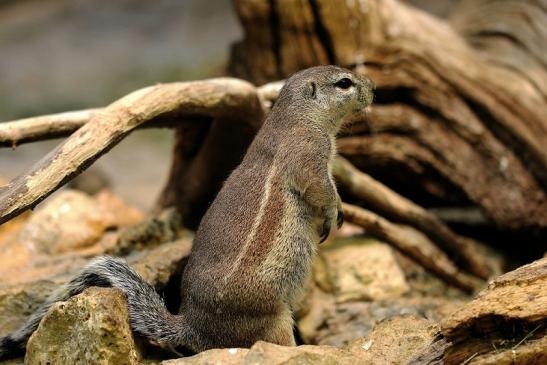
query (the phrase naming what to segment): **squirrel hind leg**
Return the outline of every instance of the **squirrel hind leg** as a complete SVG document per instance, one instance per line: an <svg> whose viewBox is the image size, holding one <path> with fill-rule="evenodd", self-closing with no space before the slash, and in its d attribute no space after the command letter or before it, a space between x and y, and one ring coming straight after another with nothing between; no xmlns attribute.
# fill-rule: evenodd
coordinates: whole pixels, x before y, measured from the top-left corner
<svg viewBox="0 0 547 365"><path fill-rule="evenodd" d="M293 329L294 321L290 312L290 310L279 315L276 319L272 326L269 330L265 335L263 341L269 342L284 346L296 346L296 341L294 335Z"/></svg>

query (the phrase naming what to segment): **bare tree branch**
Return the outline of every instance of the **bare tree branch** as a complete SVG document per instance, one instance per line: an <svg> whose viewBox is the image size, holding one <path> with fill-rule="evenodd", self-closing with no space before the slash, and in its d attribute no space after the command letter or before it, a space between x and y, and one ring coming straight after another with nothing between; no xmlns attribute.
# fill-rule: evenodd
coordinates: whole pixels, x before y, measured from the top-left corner
<svg viewBox="0 0 547 365"><path fill-rule="evenodd" d="M333 173L336 179L350 194L364 200L364 204L380 211L382 215L399 222L410 225L426 234L454 257L457 262L461 261L462 266L468 269L472 273L484 279L488 278L489 272L485 258L480 256L480 252L476 248L476 243L472 240L457 235L438 218L421 207L390 189L367 174L360 171L344 158L338 156L333 166Z"/></svg>
<svg viewBox="0 0 547 365"><path fill-rule="evenodd" d="M162 118L203 115L213 118L229 116L229 120L256 128L261 121L257 116L262 114L262 107L254 86L242 80L226 78L176 83L153 86L136 91L118 100L102 110L90 113L90 120L39 162L26 174L15 179L0 189L0 224L33 207L87 167L116 144L135 128L148 121Z"/></svg>
<svg viewBox="0 0 547 365"><path fill-rule="evenodd" d="M421 232L409 226L392 223L374 213L364 209L347 203L343 203L344 215L347 221L358 225L364 228L366 232L387 242L448 283L457 287L467 292L471 292L479 287L480 282L458 270L455 264L440 250Z"/></svg>
<svg viewBox="0 0 547 365"><path fill-rule="evenodd" d="M72 133L83 125L92 118L93 114L102 109L87 109L85 110L75 111L41 116L28 118L0 123L0 147L10 147L14 148L19 144L65 136Z"/></svg>
<svg viewBox="0 0 547 365"><path fill-rule="evenodd" d="M47 140L70 135L85 124L92 119L93 115L103 110L104 108L89 109L59 113L8 121L0 123L0 148L5 147L9 147L14 148L19 145L32 142ZM277 81L269 83L257 88L257 93L265 110L268 110L276 99L285 81ZM146 123L137 127L176 127L178 124L178 120L171 120L170 123L155 123L157 124Z"/></svg>

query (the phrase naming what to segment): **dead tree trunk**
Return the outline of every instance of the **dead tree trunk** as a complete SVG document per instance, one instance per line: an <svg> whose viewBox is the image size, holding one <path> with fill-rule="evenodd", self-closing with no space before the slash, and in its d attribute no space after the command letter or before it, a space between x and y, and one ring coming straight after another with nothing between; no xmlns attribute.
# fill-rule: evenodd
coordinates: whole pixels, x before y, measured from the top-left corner
<svg viewBox="0 0 547 365"><path fill-rule="evenodd" d="M257 83L282 78L299 69L318 64L336 63L366 73L378 84L375 105L339 140L339 151L358 167L419 204L460 205L477 205L502 231L547 233L547 55L544 44L547 34L547 9L540 1L463 1L445 21L395 0L360 1L292 0L264 1L236 1L235 5L245 32L244 40L232 47L231 73Z"/></svg>

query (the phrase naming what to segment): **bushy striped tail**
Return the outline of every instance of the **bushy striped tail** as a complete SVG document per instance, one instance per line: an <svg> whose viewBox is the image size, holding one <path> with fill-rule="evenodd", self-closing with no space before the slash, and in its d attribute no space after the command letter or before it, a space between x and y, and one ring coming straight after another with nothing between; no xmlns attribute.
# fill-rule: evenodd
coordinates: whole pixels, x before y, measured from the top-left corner
<svg viewBox="0 0 547 365"><path fill-rule="evenodd" d="M185 329L183 317L174 315L168 312L162 299L151 285L145 282L124 260L111 257L104 256L94 260L88 265L70 282L53 292L47 299L29 318L24 325L10 335L0 338L0 360L21 356L24 354L27 341L51 306L54 302L65 301L91 287L111 287L121 289L127 297L129 316L131 327L134 331L159 343L173 348L185 343Z"/></svg>

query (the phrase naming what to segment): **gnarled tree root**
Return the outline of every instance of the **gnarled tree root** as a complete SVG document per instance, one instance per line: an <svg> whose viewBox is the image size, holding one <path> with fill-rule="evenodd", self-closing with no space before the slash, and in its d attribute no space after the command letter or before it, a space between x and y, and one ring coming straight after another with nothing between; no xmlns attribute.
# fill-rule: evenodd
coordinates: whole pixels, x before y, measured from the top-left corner
<svg viewBox="0 0 547 365"><path fill-rule="evenodd" d="M384 216L396 222L407 224L424 233L437 244L447 251L455 261L475 275L486 280L490 274L486 260L476 248L476 244L473 240L457 235L437 217L413 202L395 192L369 175L360 171L344 158L338 156L333 166L333 174L342 188L352 195L362 200L365 206L370 207L378 211Z"/></svg>
<svg viewBox="0 0 547 365"><path fill-rule="evenodd" d="M421 232L409 226L392 223L372 212L350 204L343 203L344 215L347 221L358 225L364 228L366 232L387 242L448 283L457 287L467 292L471 292L479 287L481 282L460 271L454 263L432 242Z"/></svg>
<svg viewBox="0 0 547 365"><path fill-rule="evenodd" d="M33 207L65 183L78 174L116 144L135 128L146 122L156 120L169 120L176 121L194 116L205 116L214 120L223 118L240 123L242 128L256 130L260 126L262 115L262 106L253 85L237 79L222 78L202 81L176 83L153 86L136 91L118 100L102 110L92 113L89 121L39 162L26 174L13 180L7 185L0 188L0 224ZM218 123L220 128L225 128Z"/></svg>

